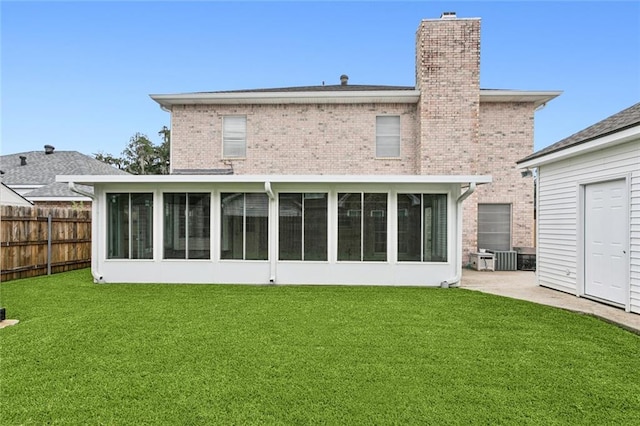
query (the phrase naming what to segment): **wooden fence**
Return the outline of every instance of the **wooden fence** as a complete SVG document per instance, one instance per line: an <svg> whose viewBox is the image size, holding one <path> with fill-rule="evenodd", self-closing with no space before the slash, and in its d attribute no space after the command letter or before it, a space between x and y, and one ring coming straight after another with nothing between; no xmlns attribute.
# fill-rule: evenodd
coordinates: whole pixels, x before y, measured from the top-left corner
<svg viewBox="0 0 640 426"><path fill-rule="evenodd" d="M71 208L59 208L0 206L0 269L2 281L48 274L89 267L91 259L91 211Z"/></svg>

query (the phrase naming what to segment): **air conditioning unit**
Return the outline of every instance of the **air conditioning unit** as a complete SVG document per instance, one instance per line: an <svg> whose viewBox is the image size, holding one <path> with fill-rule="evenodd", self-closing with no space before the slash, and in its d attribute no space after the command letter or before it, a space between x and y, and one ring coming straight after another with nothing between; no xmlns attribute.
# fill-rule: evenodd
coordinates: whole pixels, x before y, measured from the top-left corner
<svg viewBox="0 0 640 426"><path fill-rule="evenodd" d="M495 271L517 271L517 251L491 251L495 256Z"/></svg>

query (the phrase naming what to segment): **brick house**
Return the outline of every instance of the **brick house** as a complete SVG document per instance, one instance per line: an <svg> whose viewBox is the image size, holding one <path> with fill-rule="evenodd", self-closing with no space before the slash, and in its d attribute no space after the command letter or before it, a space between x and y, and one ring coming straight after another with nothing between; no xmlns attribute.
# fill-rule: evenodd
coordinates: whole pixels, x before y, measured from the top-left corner
<svg viewBox="0 0 640 426"><path fill-rule="evenodd" d="M457 283L462 265L478 247L501 250L533 245L533 181L515 169L515 161L533 150L533 122L535 110L560 94L556 91L484 90L479 87L480 43L480 19L461 19L446 13L439 19L421 21L416 36L416 86L351 85L343 74L340 84L267 89L151 95L172 116L171 176L123 178L64 176L58 180L94 185L96 192L94 207L122 204L122 212L110 214L107 208L102 235L108 240L97 247L97 268L104 269L118 257L116 245L128 245L130 250L121 257L132 261L132 240L107 227L135 205L135 194L146 193L145 204L153 206L147 238L162 239L163 247L151 243L145 255L165 272L150 280L205 282L249 282L437 285ZM189 219L168 219L184 209L208 227L204 236L188 238ZM128 266L112 272L112 280L142 280L143 268ZM209 263L194 275L194 262L162 262L175 256L188 261L189 246ZM229 259L265 261L263 270L252 263L239 278ZM248 229L265 228L263 233L248 235ZM247 258L249 245L261 246ZM99 272L96 279L109 280Z"/></svg>

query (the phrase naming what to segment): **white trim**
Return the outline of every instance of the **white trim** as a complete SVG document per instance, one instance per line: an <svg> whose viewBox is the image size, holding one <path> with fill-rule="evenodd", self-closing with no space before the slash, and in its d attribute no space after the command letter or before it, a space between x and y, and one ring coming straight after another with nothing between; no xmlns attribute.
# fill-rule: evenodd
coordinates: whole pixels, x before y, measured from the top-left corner
<svg viewBox="0 0 640 426"><path fill-rule="evenodd" d="M631 312L631 293L630 270L631 243L630 220L631 196L631 181L632 175L629 173L622 173L608 176L581 180L577 181L577 206L576 259L577 263L576 268L576 297L594 298L593 297L586 294L585 270L586 266L585 261L585 226L586 216L585 205L586 189L588 185L597 184L621 180L625 182L626 212L626 233L628 236L624 250L626 255L626 266L625 270L627 287L625 296L625 300L622 305L626 312ZM619 306L617 303L598 298L595 298L603 303Z"/></svg>
<svg viewBox="0 0 640 426"><path fill-rule="evenodd" d="M6 186L11 188L15 191L17 191L21 189L36 189L42 187L46 185L39 184L37 185L9 184L5 184Z"/></svg>
<svg viewBox="0 0 640 426"><path fill-rule="evenodd" d="M225 92L174 94L153 94L149 96L163 107L169 109L173 106L180 105L214 104L218 105L237 104L322 104L357 103L405 103L414 104L418 102L420 95L419 90L372 90L370 91L328 91L324 92L318 91L290 92L286 91L270 92Z"/></svg>
<svg viewBox="0 0 640 426"><path fill-rule="evenodd" d="M15 192L24 197L30 192L41 187L46 186L41 184L37 185L33 185L13 184L6 184L4 185L11 189Z"/></svg>
<svg viewBox="0 0 640 426"><path fill-rule="evenodd" d="M631 141L640 137L640 124L636 126L601 137L597 138L593 140L563 149L517 164L517 169L524 169L533 167L537 167L566 159L593 151L611 147Z"/></svg>
<svg viewBox="0 0 640 426"><path fill-rule="evenodd" d="M336 104L379 103L417 104L421 96L421 91L415 90L379 90L347 91L309 91L293 92L289 91L249 92L221 92L199 93L169 94L154 94L148 95L163 108L168 110L177 105L184 105L213 104L217 105L280 104ZM562 94L562 91L493 90L479 89L479 102L532 102L537 107L546 103Z"/></svg>
<svg viewBox="0 0 640 426"><path fill-rule="evenodd" d="M57 197L51 196L35 197L31 197L26 194L23 197L33 202L76 202L80 201L91 202L92 200L91 198L78 196L72 197Z"/></svg>
<svg viewBox="0 0 640 426"><path fill-rule="evenodd" d="M548 102L559 96L564 92L560 91L533 91L511 90L480 90L480 102L533 102L536 108L546 104Z"/></svg>
<svg viewBox="0 0 640 426"><path fill-rule="evenodd" d="M263 184L267 181L273 183L290 183L301 184L316 183L325 184L329 183L342 184L385 183L394 184L405 183L409 184L454 183L465 184L469 183L484 184L492 182L492 177L488 175L57 175L56 182L72 182L79 184L91 185L99 183L151 184L172 183L250 183Z"/></svg>

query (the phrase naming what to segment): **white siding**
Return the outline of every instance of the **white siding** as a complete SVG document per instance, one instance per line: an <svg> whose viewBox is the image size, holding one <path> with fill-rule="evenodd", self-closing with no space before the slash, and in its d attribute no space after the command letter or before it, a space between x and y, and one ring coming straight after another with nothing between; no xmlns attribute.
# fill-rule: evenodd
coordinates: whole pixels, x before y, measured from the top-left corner
<svg viewBox="0 0 640 426"><path fill-rule="evenodd" d="M630 193L630 273L631 295L631 312L640 313L640 169L640 143L636 142L636 161L637 159L635 170L632 175Z"/></svg>
<svg viewBox="0 0 640 426"><path fill-rule="evenodd" d="M580 249L579 240L582 236L578 228L580 209L579 203L580 185L629 176L630 216L630 269L629 273L631 290L630 299L630 310L640 314L640 139L623 144L584 154L539 167L538 174L539 195L538 204L538 254L537 263L539 284L574 294L581 293L578 280L582 274L577 269L581 263L578 258Z"/></svg>

